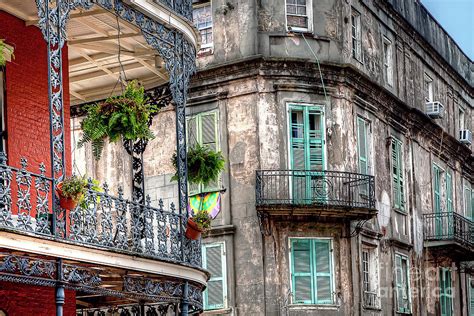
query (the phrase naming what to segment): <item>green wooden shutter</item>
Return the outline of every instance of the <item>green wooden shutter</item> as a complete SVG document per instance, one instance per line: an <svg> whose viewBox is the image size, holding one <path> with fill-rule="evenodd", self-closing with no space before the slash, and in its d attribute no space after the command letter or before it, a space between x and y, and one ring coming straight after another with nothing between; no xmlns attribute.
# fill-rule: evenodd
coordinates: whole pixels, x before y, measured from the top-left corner
<svg viewBox="0 0 474 316"><path fill-rule="evenodd" d="M306 164L307 170L312 170L323 171L325 162L324 145L324 132L323 125L324 127L323 115L322 111L318 108L312 107L306 107L305 110L306 121L308 134L306 136L306 155L307 159Z"/></svg>
<svg viewBox="0 0 474 316"><path fill-rule="evenodd" d="M359 172L362 174L368 174L368 166L367 151L368 153L367 146L367 122L362 118L358 117L357 120L357 128L358 138L357 136L358 144L359 167Z"/></svg>
<svg viewBox="0 0 474 316"><path fill-rule="evenodd" d="M331 245L330 240L314 240L315 264L316 292L316 304L333 304L332 286L331 251Z"/></svg>
<svg viewBox="0 0 474 316"><path fill-rule="evenodd" d="M441 171L439 167L435 165L433 165L433 174L434 172L433 179L434 183L433 183L434 203L434 209L435 213L441 213L441 192L440 188L441 176Z"/></svg>
<svg viewBox="0 0 474 316"><path fill-rule="evenodd" d="M194 116L190 117L187 117L186 129L187 133L186 132L187 140L187 147L190 148L197 144L199 142L198 127L198 116ZM195 195L199 193L199 184L192 184L188 182L188 195L191 196Z"/></svg>
<svg viewBox="0 0 474 316"><path fill-rule="evenodd" d="M223 243L217 243L213 244L203 245L202 258L203 256L203 268L206 269L211 273L211 277L208 281L207 287L204 293L204 309L207 310L220 309L225 308L226 302L227 290L226 273L225 252Z"/></svg>
<svg viewBox="0 0 474 316"><path fill-rule="evenodd" d="M394 207L400 210L405 210L404 199L405 199L404 194L404 176L402 156L402 146L401 141L395 138L392 138L392 167L393 189Z"/></svg>
<svg viewBox="0 0 474 316"><path fill-rule="evenodd" d="M291 129L291 134L290 141L291 149L290 153L291 161L291 170L306 170L305 147L305 138L306 130L305 125L304 112L301 107L292 107L290 111Z"/></svg>
<svg viewBox="0 0 474 316"><path fill-rule="evenodd" d="M218 128L218 112L213 111L200 114L199 127L200 141L201 145L208 147L214 151L219 151ZM218 180L205 186L201 187L201 192L210 192L217 191L221 189L221 181L219 176Z"/></svg>
<svg viewBox="0 0 474 316"><path fill-rule="evenodd" d="M471 219L472 221L474 212L473 211L472 194L471 190L468 186L464 186L464 210L465 216Z"/></svg>
<svg viewBox="0 0 474 316"><path fill-rule="evenodd" d="M474 316L474 283L473 285L474 280L470 278L469 279L469 289L470 305L470 309L469 314L470 316Z"/></svg>
<svg viewBox="0 0 474 316"><path fill-rule="evenodd" d="M451 270L447 268L440 268L440 304L441 316L452 316L452 289Z"/></svg>
<svg viewBox="0 0 474 316"><path fill-rule="evenodd" d="M411 311L410 300L410 287L409 283L410 281L408 268L409 270L408 258L397 254L395 257L396 287L397 307L397 311L403 313L408 313Z"/></svg>
<svg viewBox="0 0 474 316"><path fill-rule="evenodd" d="M300 303L310 304L314 302L314 292L313 263L313 258L311 250L311 240L305 239L291 239L291 274L292 282L293 302L297 304Z"/></svg>
<svg viewBox="0 0 474 316"><path fill-rule="evenodd" d="M447 212L453 212L453 192L452 187L453 189L452 182L452 175L451 171L447 171L446 176L446 186L447 206Z"/></svg>

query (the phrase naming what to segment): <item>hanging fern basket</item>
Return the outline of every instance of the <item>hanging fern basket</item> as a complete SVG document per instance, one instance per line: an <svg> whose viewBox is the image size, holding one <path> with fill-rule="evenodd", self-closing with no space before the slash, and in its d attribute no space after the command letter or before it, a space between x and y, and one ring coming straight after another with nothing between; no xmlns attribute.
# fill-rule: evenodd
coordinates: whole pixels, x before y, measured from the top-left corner
<svg viewBox="0 0 474 316"><path fill-rule="evenodd" d="M111 97L102 102L91 105L86 108L87 115L81 124L83 132L83 136L78 143L78 147L82 147L86 143L91 143L93 154L96 160L100 159L105 142L108 139L111 143L116 142L120 139L134 141L140 139L149 140L154 138L154 135L150 129L149 125L152 115L158 112L158 107L154 104L150 103L145 94L144 87L140 86L137 81L132 81L127 86L123 94L115 97Z"/></svg>

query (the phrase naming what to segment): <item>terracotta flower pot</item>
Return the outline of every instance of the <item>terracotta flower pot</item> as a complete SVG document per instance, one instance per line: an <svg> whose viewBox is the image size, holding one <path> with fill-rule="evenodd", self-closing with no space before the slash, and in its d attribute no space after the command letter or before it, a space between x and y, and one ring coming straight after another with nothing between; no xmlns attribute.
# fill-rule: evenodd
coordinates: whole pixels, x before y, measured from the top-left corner
<svg viewBox="0 0 474 316"><path fill-rule="evenodd" d="M57 185L57 189L56 191L59 197L59 201L61 208L68 210L70 210L74 209L77 205L77 201L69 197L64 197L62 193L62 187L63 183L62 182Z"/></svg>
<svg viewBox="0 0 474 316"><path fill-rule="evenodd" d="M199 229L197 224L194 222L192 218L188 218L186 231L185 234L185 235L188 239L195 240L199 239L201 235L202 230Z"/></svg>

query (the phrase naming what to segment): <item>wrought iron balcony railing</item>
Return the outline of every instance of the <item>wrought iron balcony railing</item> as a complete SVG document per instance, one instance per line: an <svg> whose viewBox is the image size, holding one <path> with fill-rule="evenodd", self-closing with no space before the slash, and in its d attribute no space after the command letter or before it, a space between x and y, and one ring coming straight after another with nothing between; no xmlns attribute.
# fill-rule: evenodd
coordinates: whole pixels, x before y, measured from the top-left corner
<svg viewBox="0 0 474 316"><path fill-rule="evenodd" d="M366 209L375 210L375 201L374 176L346 172L332 171L288 170L259 170L256 174L256 203L258 207L281 206L319 207L326 208L357 209Z"/></svg>
<svg viewBox="0 0 474 316"><path fill-rule="evenodd" d="M436 213L423 214L424 237L425 241L447 241L454 242L467 248L474 250L474 222L467 218L455 212L442 212Z"/></svg>
<svg viewBox="0 0 474 316"><path fill-rule="evenodd" d="M71 211L62 210L59 205L53 205L52 179L45 175L45 167L41 163L38 173L28 171L26 159L22 159L20 168L15 168L7 165L5 157L0 156L0 230L9 231L60 241L112 251L198 267L201 265L201 254L199 242L189 240L184 237L186 218L178 212L171 203L169 210L165 208L161 199L157 208L151 206L149 196L144 205L124 198L123 192L120 188L117 198L109 193L107 185L103 186L103 193L91 189L91 182L81 204Z"/></svg>

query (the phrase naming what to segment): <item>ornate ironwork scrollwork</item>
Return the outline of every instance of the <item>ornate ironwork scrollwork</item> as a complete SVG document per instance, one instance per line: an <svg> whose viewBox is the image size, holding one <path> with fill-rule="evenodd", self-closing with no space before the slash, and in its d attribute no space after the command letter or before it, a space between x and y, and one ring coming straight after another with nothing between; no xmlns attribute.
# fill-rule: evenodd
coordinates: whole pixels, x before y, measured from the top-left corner
<svg viewBox="0 0 474 316"><path fill-rule="evenodd" d="M102 280L98 273L97 273L91 269L69 264L62 264L63 274L63 279L62 281L83 286L89 286L96 287L102 284Z"/></svg>

